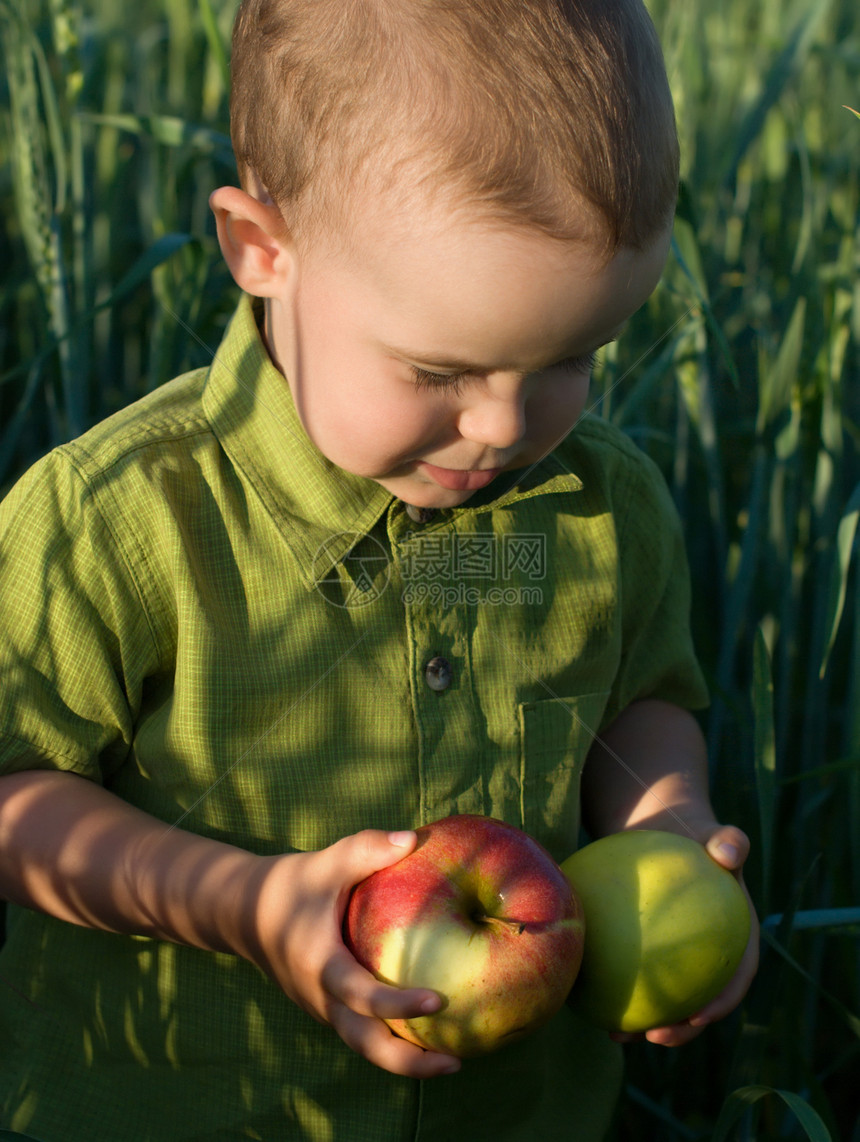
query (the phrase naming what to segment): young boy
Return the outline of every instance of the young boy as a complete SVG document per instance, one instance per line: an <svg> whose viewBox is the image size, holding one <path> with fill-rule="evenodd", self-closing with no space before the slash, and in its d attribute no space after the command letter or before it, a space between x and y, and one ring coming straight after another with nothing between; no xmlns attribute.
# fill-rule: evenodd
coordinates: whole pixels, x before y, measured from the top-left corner
<svg viewBox="0 0 860 1142"><path fill-rule="evenodd" d="M41 461L10 494L0 517L0 893L14 903L0 965L0 1123L47 1142L272 1139L600 1139L608 1127L620 1080L619 1046L565 1008L546 1028L494 1055L462 1063L396 1039L381 1019L437 1010L438 995L379 984L345 950L340 925L351 886L412 850L415 826L461 811L497 816L528 830L561 861L578 845L581 808L593 836L638 825L690 833L739 876L749 845L739 829L718 825L709 802L702 737L690 711L707 702L687 633L688 586L678 523L655 469L618 431L586 413L590 361L656 287L667 252L678 172L674 120L658 44L639 0L350 0L246 0L235 23L232 121L243 186L212 194L222 251L245 297L209 367L181 378ZM727 991L687 1024L648 1032L652 1042L679 1045L738 1004L755 970L755 942Z"/></svg>

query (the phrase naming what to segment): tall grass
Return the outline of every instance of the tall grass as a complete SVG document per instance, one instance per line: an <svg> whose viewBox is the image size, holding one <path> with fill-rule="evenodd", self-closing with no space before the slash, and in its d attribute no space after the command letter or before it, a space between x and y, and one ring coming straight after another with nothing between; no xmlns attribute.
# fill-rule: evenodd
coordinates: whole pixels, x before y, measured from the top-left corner
<svg viewBox="0 0 860 1142"><path fill-rule="evenodd" d="M650 1137L641 1122L644 1097L653 1113L651 1138L716 1137L734 1115L739 1136L760 1139L807 1136L790 1099L761 1090L769 1087L805 1099L833 1139L860 1139L853 1079L860 1071L860 945L860 743L858 710L860 585L851 565L860 495L857 418L860 401L860 124L842 105L856 103L860 65L859 14L854 3L782 3L751 9L736 2L681 5L653 0L675 92L684 154L684 181L674 257L662 289L602 370L611 416L632 432L668 473L685 523L693 573L695 632L715 699L707 720L717 804L724 818L743 825L755 842L748 878L766 925L762 968L743 1015L669 1059L645 1048L633 1062L625 1137ZM658 331L673 330L647 363L613 388ZM755 1087L726 1104L719 1131L714 1124L729 1091Z"/></svg>
<svg viewBox="0 0 860 1142"><path fill-rule="evenodd" d="M8 94L0 121L4 214L3 249L4 278L0 293L0 483L46 449L184 369L206 361L232 304L227 276L217 256L207 203L208 190L234 176L226 128L226 74L223 54L231 13L224 9L219 27L212 13L208 38L195 4L96 5L94 9L60 1L0 0L0 14Z"/></svg>
<svg viewBox="0 0 860 1142"><path fill-rule="evenodd" d="M844 107L860 105L860 28L856 0L778 0L754 7L737 0L651 1L675 91L684 157L684 183L672 257L662 287L596 369L596 411L622 425L665 470L685 525L693 575L695 635L715 699L707 720L718 811L750 832L755 846L747 875L765 925L763 966L743 1011L680 1051L633 1045L618 1140L829 1138L860 1142L856 1080L860 1065L860 586L853 560L860 499L860 227L860 121ZM206 202L209 189L234 177L227 133L226 40L234 6L215 0L146 0L121 10L104 0L0 0L6 84L0 114L2 219L0 244L0 486L42 451L184 369L208 360L235 296L217 253Z"/></svg>

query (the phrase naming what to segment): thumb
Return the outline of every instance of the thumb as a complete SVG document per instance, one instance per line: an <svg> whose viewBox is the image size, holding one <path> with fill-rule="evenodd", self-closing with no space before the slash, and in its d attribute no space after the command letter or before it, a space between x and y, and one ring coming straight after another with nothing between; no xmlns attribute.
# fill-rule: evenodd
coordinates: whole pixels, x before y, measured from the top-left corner
<svg viewBox="0 0 860 1142"><path fill-rule="evenodd" d="M719 828L713 832L707 841L706 848L709 854L717 863L731 871L737 871L742 868L749 854L750 844L749 839L743 831L735 826L727 825Z"/></svg>
<svg viewBox="0 0 860 1142"><path fill-rule="evenodd" d="M343 839L335 847L340 850L337 857L342 863L342 871L351 884L355 884L377 871L392 865L411 853L416 845L417 837L414 831L389 832L367 829Z"/></svg>

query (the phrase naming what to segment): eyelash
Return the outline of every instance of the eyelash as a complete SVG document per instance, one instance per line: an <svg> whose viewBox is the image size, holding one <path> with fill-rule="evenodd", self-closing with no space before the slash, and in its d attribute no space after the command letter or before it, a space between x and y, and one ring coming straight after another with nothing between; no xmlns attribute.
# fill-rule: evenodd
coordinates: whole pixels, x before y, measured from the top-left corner
<svg viewBox="0 0 860 1142"><path fill-rule="evenodd" d="M442 390L458 396L469 373L446 374L434 373L416 366L410 366L416 388L421 389ZM572 373L590 373L596 363L597 353L593 352L585 356L573 358L567 358L559 361L555 367L563 368Z"/></svg>
<svg viewBox="0 0 860 1142"><path fill-rule="evenodd" d="M443 390L458 396L468 373L463 373L446 375L431 372L415 366L410 366L415 386L419 390L424 389Z"/></svg>
<svg viewBox="0 0 860 1142"><path fill-rule="evenodd" d="M566 369L571 372L577 372L590 373L593 369L597 360L597 351L594 351L584 356L564 359L558 363L558 366Z"/></svg>

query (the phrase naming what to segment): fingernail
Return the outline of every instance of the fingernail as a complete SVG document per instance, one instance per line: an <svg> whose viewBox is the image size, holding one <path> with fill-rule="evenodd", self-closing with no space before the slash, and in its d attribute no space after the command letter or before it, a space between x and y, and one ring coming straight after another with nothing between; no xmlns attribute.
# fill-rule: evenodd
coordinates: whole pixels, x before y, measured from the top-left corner
<svg viewBox="0 0 860 1142"><path fill-rule="evenodd" d="M459 1072L461 1068L461 1064L456 1060L452 1060L451 1062L441 1069L440 1074L445 1075L451 1075Z"/></svg>
<svg viewBox="0 0 860 1142"><path fill-rule="evenodd" d="M420 1010L424 1013L429 1014L438 1011L441 1005L441 999L435 995L427 998L420 1004Z"/></svg>
<svg viewBox="0 0 860 1142"><path fill-rule="evenodd" d="M396 847L406 847L413 841L414 833L410 831L401 831L399 832L392 832L388 834L389 843Z"/></svg>
<svg viewBox="0 0 860 1142"><path fill-rule="evenodd" d="M739 850L735 845L725 842L718 845L718 850L727 861L734 865L739 860Z"/></svg>

